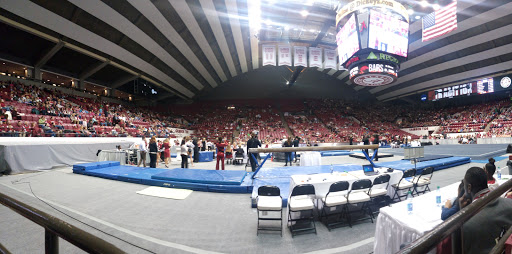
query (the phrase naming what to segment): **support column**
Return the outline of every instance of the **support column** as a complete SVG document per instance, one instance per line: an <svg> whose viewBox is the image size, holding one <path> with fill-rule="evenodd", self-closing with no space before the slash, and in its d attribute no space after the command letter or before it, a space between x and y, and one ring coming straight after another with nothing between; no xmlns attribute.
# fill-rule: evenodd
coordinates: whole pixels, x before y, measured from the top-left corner
<svg viewBox="0 0 512 254"><path fill-rule="evenodd" d="M84 89L85 91L85 81L83 79L79 79L81 80L78 80L78 89L83 91Z"/></svg>
<svg viewBox="0 0 512 254"><path fill-rule="evenodd" d="M39 67L35 67L33 70L33 78L36 80L42 80L42 75L41 71Z"/></svg>

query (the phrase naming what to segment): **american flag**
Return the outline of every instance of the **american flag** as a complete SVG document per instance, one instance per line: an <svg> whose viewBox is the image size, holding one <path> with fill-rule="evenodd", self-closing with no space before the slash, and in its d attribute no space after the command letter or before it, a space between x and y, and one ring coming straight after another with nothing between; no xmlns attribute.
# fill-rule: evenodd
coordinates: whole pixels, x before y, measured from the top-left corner
<svg viewBox="0 0 512 254"><path fill-rule="evenodd" d="M427 41L434 38L441 36L454 30L457 28L457 18L456 14L457 10L457 1L453 1L453 2L445 7L434 12L422 18L423 27L422 32L422 41Z"/></svg>

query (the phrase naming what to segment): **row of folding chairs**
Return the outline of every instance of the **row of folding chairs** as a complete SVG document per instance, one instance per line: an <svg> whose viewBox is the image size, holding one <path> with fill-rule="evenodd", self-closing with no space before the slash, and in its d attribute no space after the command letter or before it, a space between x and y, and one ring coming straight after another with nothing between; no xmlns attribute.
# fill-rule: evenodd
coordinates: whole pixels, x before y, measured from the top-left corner
<svg viewBox="0 0 512 254"><path fill-rule="evenodd" d="M394 190L392 199L387 194L391 175L383 174L377 177L372 181L368 179L363 179L353 182L350 189L350 182L344 181L335 182L331 185L326 196L320 199L322 203L319 218L326 226L330 230L341 225L347 225L351 228L354 220L350 214L359 213L364 216L355 220L375 220L374 214L378 211L378 207L386 206L395 201L399 202L410 190L413 196L419 195L430 191L429 185L433 175L434 167L428 167L418 173L415 169L406 170L398 183L391 185ZM288 201L288 226L293 236L305 232L311 232L316 234L316 227L314 217L315 211L318 211L314 186L310 184L302 184L294 187ZM280 231L282 237L282 212L283 202L278 186L259 186L257 200L258 224L257 235L261 230L268 231ZM270 227L261 223L265 221L280 221L280 227ZM359 208L351 211L348 206L355 206ZM268 216L268 213L275 213L280 216ZM372 205L377 208L375 213L372 209Z"/></svg>
<svg viewBox="0 0 512 254"><path fill-rule="evenodd" d="M352 227L354 220L351 215L353 213L359 213L364 216L356 221L370 219L373 224L374 216L371 206L384 203L385 205L389 205L389 198L387 195L387 190L389 183L390 175L384 174L372 180L367 179L363 179L353 182L350 189L350 182L344 181L335 182L331 185L328 192L324 198L317 200L314 186L310 184L306 184L298 185L294 187L288 201L288 226L293 236L307 232L316 233L315 216L315 212L318 212L318 201L322 201L319 218L327 227L330 230L341 225L347 225ZM275 186L262 186L258 188L257 206L258 216L258 235L261 230L280 231L282 236L282 199L279 188ZM269 220L280 221L280 227L270 227L267 225L262 225L262 222ZM350 205L359 208L352 211L348 210ZM268 213L276 213L280 216L268 216Z"/></svg>
<svg viewBox="0 0 512 254"><path fill-rule="evenodd" d="M420 171L419 174L417 169L409 169L404 171L402 177L397 184L393 184L392 187L396 190L392 198L392 202L393 201L401 202L403 197L407 197L409 190L413 196L423 194L430 190L429 186L433 175L434 169L433 167L428 167Z"/></svg>

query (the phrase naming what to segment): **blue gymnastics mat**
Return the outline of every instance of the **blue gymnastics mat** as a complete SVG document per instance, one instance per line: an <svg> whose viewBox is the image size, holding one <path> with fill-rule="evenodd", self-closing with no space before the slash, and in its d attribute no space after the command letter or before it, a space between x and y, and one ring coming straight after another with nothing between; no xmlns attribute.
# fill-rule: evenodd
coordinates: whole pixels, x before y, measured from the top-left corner
<svg viewBox="0 0 512 254"><path fill-rule="evenodd" d="M428 167L434 167L434 170L438 170L456 166L468 163L472 162L471 161L470 157L450 157L438 159L419 162L416 164L416 168L421 170ZM399 161L381 162L374 163L379 167L387 167L404 171L411 168L414 168L414 164L413 164L408 160L397 160Z"/></svg>
<svg viewBox="0 0 512 254"><path fill-rule="evenodd" d="M188 189L199 191L211 192L234 193L251 193L253 188L251 177L253 173L248 173L244 171L235 171L239 177L238 183L234 184L228 181L224 182L218 181L214 183L187 182L174 180L163 180L151 178L155 175L158 175L169 171L173 171L173 169L152 168L146 167L124 166L119 165L115 166L107 166L111 164L105 162L94 163L78 164L73 166L73 172L77 174L99 177L107 179L133 183L153 186ZM201 174L202 172L213 171L216 170L184 169L177 169L180 170L195 170L197 175ZM101 166L108 165L105 167L98 167Z"/></svg>
<svg viewBox="0 0 512 254"><path fill-rule="evenodd" d="M222 170L210 170L192 169L188 169L176 168L152 176L151 178L154 179L172 181L180 182L201 183L207 184L226 185L240 185L243 181L246 175L246 171Z"/></svg>

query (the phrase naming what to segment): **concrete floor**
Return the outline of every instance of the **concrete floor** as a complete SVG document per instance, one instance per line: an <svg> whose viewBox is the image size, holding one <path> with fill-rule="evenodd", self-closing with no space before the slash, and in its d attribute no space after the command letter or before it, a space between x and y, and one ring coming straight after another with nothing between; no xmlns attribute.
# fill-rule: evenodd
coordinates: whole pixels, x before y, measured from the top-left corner
<svg viewBox="0 0 512 254"><path fill-rule="evenodd" d="M292 237L287 228L283 228L283 238L276 234L261 234L256 237L257 217L256 210L251 207L250 194L230 194L199 192L194 192L184 200L165 199L135 194L147 186L73 174L70 167L63 167L41 172L0 177L0 191L87 231L112 243L128 253L324 253L371 253L373 249L373 241L375 226L369 220L351 227L343 227L330 231L321 223L316 223L317 235L311 234ZM5 207L0 205L0 242L13 253L44 253L44 232L42 228ZM463 178L465 171L472 166L483 166L483 164L472 163L434 172L431 188L442 187L458 181ZM365 165L367 161L346 156L322 157L323 165L348 163ZM61 253L83 253L78 249L61 239L60 243ZM215 162L195 163L192 168L205 169L215 169ZM284 163L268 161L264 167L281 167ZM244 166L226 165L226 170L244 170ZM42 203L32 195L30 185L35 194L49 204ZM180 162L173 159L171 168L180 167ZM393 161L403 157L397 156L380 160ZM506 160L497 162L497 166L505 167Z"/></svg>

